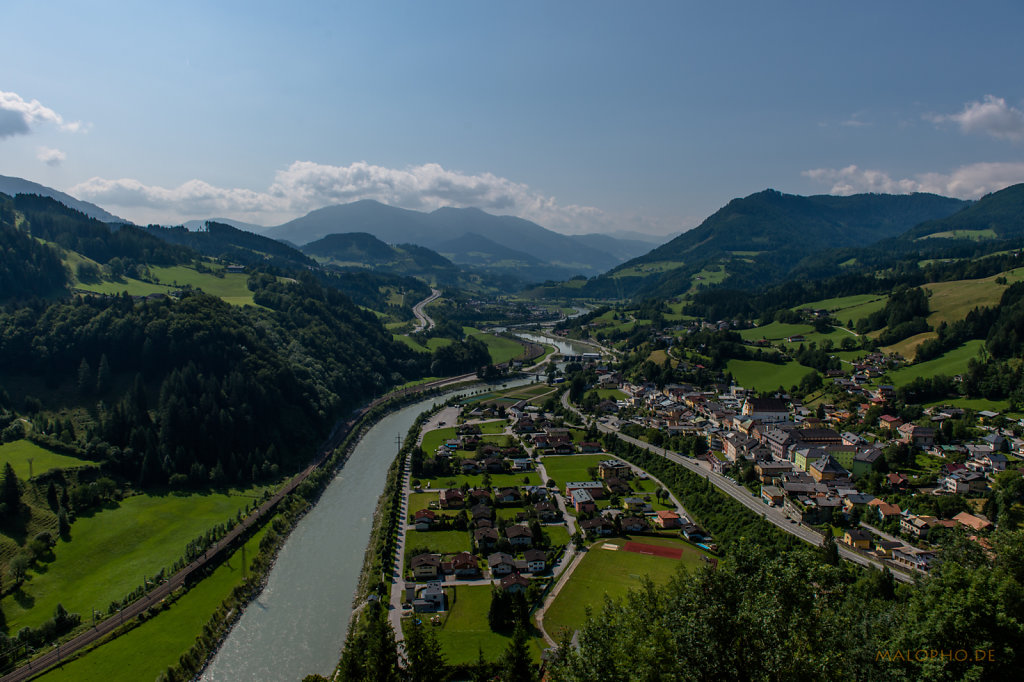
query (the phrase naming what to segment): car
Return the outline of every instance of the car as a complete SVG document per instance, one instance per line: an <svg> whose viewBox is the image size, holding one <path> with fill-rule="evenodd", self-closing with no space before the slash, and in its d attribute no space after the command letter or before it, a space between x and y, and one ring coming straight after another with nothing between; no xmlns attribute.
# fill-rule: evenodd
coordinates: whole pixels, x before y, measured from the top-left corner
<svg viewBox="0 0 1024 682"><path fill-rule="evenodd" d="M439 421L438 424L440 426L446 426L446 421Z"/></svg>

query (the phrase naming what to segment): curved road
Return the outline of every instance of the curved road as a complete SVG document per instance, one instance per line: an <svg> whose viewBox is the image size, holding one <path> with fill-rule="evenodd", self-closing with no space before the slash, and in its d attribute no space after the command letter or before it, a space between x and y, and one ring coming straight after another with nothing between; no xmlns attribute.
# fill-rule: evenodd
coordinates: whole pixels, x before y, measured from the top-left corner
<svg viewBox="0 0 1024 682"><path fill-rule="evenodd" d="M686 457L621 433L610 426L597 421L597 427L600 432L615 434L618 438L670 460L707 479L720 490L779 528L815 546L820 546L824 543L821 534L801 524L792 522L780 509L766 505L746 488L727 477L712 471L708 465L698 460ZM865 566L872 566L881 570L889 567L895 579L905 583L914 583L913 577L846 547L841 543L836 543L841 557ZM562 405L581 417L581 413L568 402L568 391L562 394Z"/></svg>
<svg viewBox="0 0 1024 682"><path fill-rule="evenodd" d="M440 290L431 288L431 295L418 303L413 308L413 313L417 320L417 324L412 333L415 333L432 329L435 325L434 321L424 311L425 306L441 296Z"/></svg>

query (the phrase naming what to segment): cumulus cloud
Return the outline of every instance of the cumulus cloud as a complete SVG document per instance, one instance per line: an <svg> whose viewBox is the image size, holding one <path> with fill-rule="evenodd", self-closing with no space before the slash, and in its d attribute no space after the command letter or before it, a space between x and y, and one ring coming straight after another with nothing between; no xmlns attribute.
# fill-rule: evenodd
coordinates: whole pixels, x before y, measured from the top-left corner
<svg viewBox="0 0 1024 682"><path fill-rule="evenodd" d="M83 130L83 124L77 121L73 122L65 122L62 116L53 110L43 105L37 100L26 101L21 96L14 92L0 91L0 139L17 135L23 135L31 132L31 127L37 123L50 123L56 125L63 131L76 132Z"/></svg>
<svg viewBox="0 0 1024 682"><path fill-rule="evenodd" d="M46 147L39 147L37 151L37 159L42 162L50 166L59 166L66 158L66 154L59 149Z"/></svg>
<svg viewBox="0 0 1024 682"><path fill-rule="evenodd" d="M1017 142L1024 140L1024 111L1007 104L1006 99L987 94L982 101L969 102L959 114L944 115L929 115L925 117L937 123L952 122L958 124L964 133L983 133L999 139L1005 139Z"/></svg>
<svg viewBox="0 0 1024 682"><path fill-rule="evenodd" d="M859 168L855 164L839 169L822 168L805 171L801 174L818 183L832 184L829 193L843 196L866 192L903 194L915 192L925 192L966 199L975 199L987 194L1024 181L1024 163L1020 162L1002 163L979 163L963 166L948 173L927 173L908 178L893 178L883 171Z"/></svg>
<svg viewBox="0 0 1024 682"><path fill-rule="evenodd" d="M217 187L200 180L191 180L173 188L145 185L137 180L93 178L70 189L73 195L101 204L131 209L153 221L155 215L174 216L174 220L227 214L238 219L267 224L285 220L324 206L366 199L413 210L429 211L444 207L476 207L491 213L513 215L535 221L549 228L571 233L637 228L636 219L613 216L595 207L561 204L555 199L518 182L489 173L473 175L447 169L434 163L398 169L357 162L343 167L304 161L297 161L276 173L270 186L264 191Z"/></svg>

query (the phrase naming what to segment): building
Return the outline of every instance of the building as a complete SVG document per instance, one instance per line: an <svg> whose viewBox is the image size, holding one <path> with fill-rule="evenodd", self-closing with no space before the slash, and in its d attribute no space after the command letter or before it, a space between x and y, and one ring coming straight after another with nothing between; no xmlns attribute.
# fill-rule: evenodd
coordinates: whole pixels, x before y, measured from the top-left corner
<svg viewBox="0 0 1024 682"><path fill-rule="evenodd" d="M749 397L745 399L740 413L746 418L767 423L785 422L791 418L789 408L785 401L775 398L755 398Z"/></svg>
<svg viewBox="0 0 1024 682"><path fill-rule="evenodd" d="M655 519L655 523L660 527L664 529L677 528L681 527L681 521L680 517L675 511L667 510L660 510L656 512Z"/></svg>
<svg viewBox="0 0 1024 682"><path fill-rule="evenodd" d="M842 540L846 544L857 549L868 550L871 548L871 535L865 531L855 528L851 529L847 529Z"/></svg>

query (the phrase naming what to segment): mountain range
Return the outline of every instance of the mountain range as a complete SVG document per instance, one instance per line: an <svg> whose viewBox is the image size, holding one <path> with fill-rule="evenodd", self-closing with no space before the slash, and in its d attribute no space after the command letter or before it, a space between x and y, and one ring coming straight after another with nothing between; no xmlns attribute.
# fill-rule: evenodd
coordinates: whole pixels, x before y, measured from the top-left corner
<svg viewBox="0 0 1024 682"><path fill-rule="evenodd" d="M496 216L474 208L443 208L427 213L389 206L368 199L347 204L325 207L279 226L268 228L264 234L299 245L307 244L331 234L359 232L368 233L389 244L412 243L432 249L458 264L472 265L518 275L521 280L563 279L576 275L596 275L648 250L651 244L634 240L624 240L604 235L565 235L548 230L530 221L510 216Z"/></svg>

